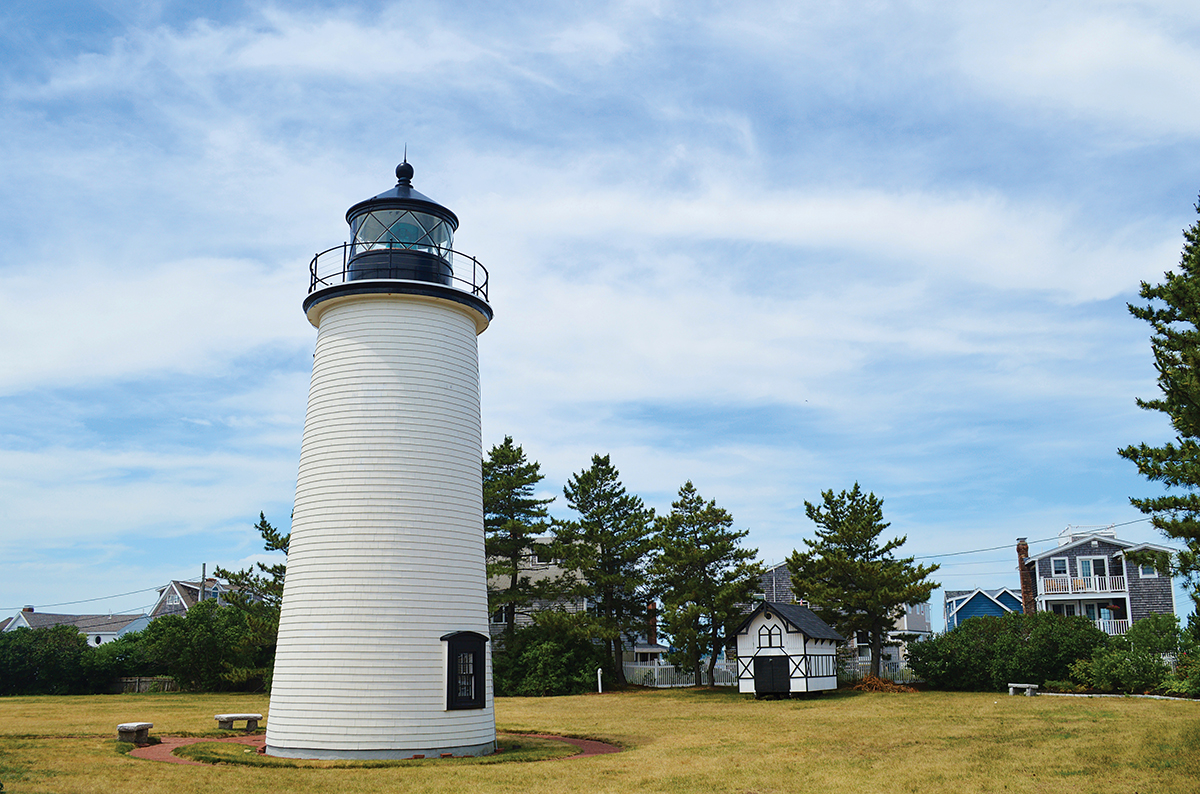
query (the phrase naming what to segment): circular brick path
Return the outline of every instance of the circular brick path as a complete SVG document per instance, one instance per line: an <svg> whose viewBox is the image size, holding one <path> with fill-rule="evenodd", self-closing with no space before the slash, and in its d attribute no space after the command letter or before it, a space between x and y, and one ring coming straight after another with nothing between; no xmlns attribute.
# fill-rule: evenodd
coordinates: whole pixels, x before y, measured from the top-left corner
<svg viewBox="0 0 1200 794"><path fill-rule="evenodd" d="M137 747L128 754L138 758L171 763L193 765L209 765L174 755L173 751L177 748L195 743L215 741L242 744L260 753L265 743L265 734L255 734L221 738L203 737L179 737L163 736L160 743ZM525 736L560 741L576 746L581 751L566 758L575 759L620 752L620 747L598 741L542 734L507 734L514 736Z"/></svg>

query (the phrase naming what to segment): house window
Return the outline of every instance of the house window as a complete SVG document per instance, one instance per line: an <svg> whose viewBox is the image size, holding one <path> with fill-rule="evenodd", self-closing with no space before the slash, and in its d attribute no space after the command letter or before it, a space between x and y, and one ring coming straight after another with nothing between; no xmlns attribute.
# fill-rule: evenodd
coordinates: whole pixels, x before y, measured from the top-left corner
<svg viewBox="0 0 1200 794"><path fill-rule="evenodd" d="M763 648L776 647L783 648L781 627L764 625L760 627L758 634L758 647Z"/></svg>
<svg viewBox="0 0 1200 794"><path fill-rule="evenodd" d="M475 632L463 631L445 635L440 639L447 643L447 710L480 709L485 707L485 644L488 639L485 635Z"/></svg>
<svg viewBox="0 0 1200 794"><path fill-rule="evenodd" d="M1068 574L1068 562L1067 558L1051 558L1051 572L1053 577L1066 577Z"/></svg>
<svg viewBox="0 0 1200 794"><path fill-rule="evenodd" d="M178 605L180 602L180 598L178 594L173 592L167 594L166 599L166 604L171 605Z"/></svg>
<svg viewBox="0 0 1200 794"><path fill-rule="evenodd" d="M1153 564L1139 564L1139 578L1158 578L1158 573Z"/></svg>
<svg viewBox="0 0 1200 794"><path fill-rule="evenodd" d="M1103 577L1106 575L1106 571L1105 558L1081 558L1078 562L1080 574L1080 578Z"/></svg>

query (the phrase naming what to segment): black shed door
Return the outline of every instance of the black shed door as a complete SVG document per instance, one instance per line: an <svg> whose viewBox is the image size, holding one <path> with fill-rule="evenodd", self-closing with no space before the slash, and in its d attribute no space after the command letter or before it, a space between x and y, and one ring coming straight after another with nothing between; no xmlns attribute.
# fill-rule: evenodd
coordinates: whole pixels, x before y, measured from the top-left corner
<svg viewBox="0 0 1200 794"><path fill-rule="evenodd" d="M754 660L755 694L785 694L790 692L789 659L785 656L756 656Z"/></svg>

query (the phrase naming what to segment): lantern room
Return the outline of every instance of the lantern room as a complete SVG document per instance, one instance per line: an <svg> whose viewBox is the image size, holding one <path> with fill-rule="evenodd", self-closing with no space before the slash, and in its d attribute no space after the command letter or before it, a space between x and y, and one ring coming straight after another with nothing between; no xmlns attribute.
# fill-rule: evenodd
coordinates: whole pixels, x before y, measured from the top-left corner
<svg viewBox="0 0 1200 794"><path fill-rule="evenodd" d="M452 211L412 188L413 167L405 161L396 167L397 184L392 189L354 205L347 211L346 218L352 230L346 280L379 279L414 280L449 285L453 277L453 235L458 226L458 219Z"/></svg>

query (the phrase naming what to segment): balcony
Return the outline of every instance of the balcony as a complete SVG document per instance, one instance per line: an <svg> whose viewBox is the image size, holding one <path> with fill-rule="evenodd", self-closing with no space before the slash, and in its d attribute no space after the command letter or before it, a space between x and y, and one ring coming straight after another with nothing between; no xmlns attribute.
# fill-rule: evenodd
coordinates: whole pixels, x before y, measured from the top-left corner
<svg viewBox="0 0 1200 794"><path fill-rule="evenodd" d="M1127 619L1100 619L1094 621L1096 626L1102 631L1111 636L1124 635L1129 628L1131 622Z"/></svg>
<svg viewBox="0 0 1200 794"><path fill-rule="evenodd" d="M1040 595L1060 595L1102 593L1122 593L1126 591L1126 578L1122 576L1096 576L1092 577L1064 577L1042 578L1040 582Z"/></svg>

